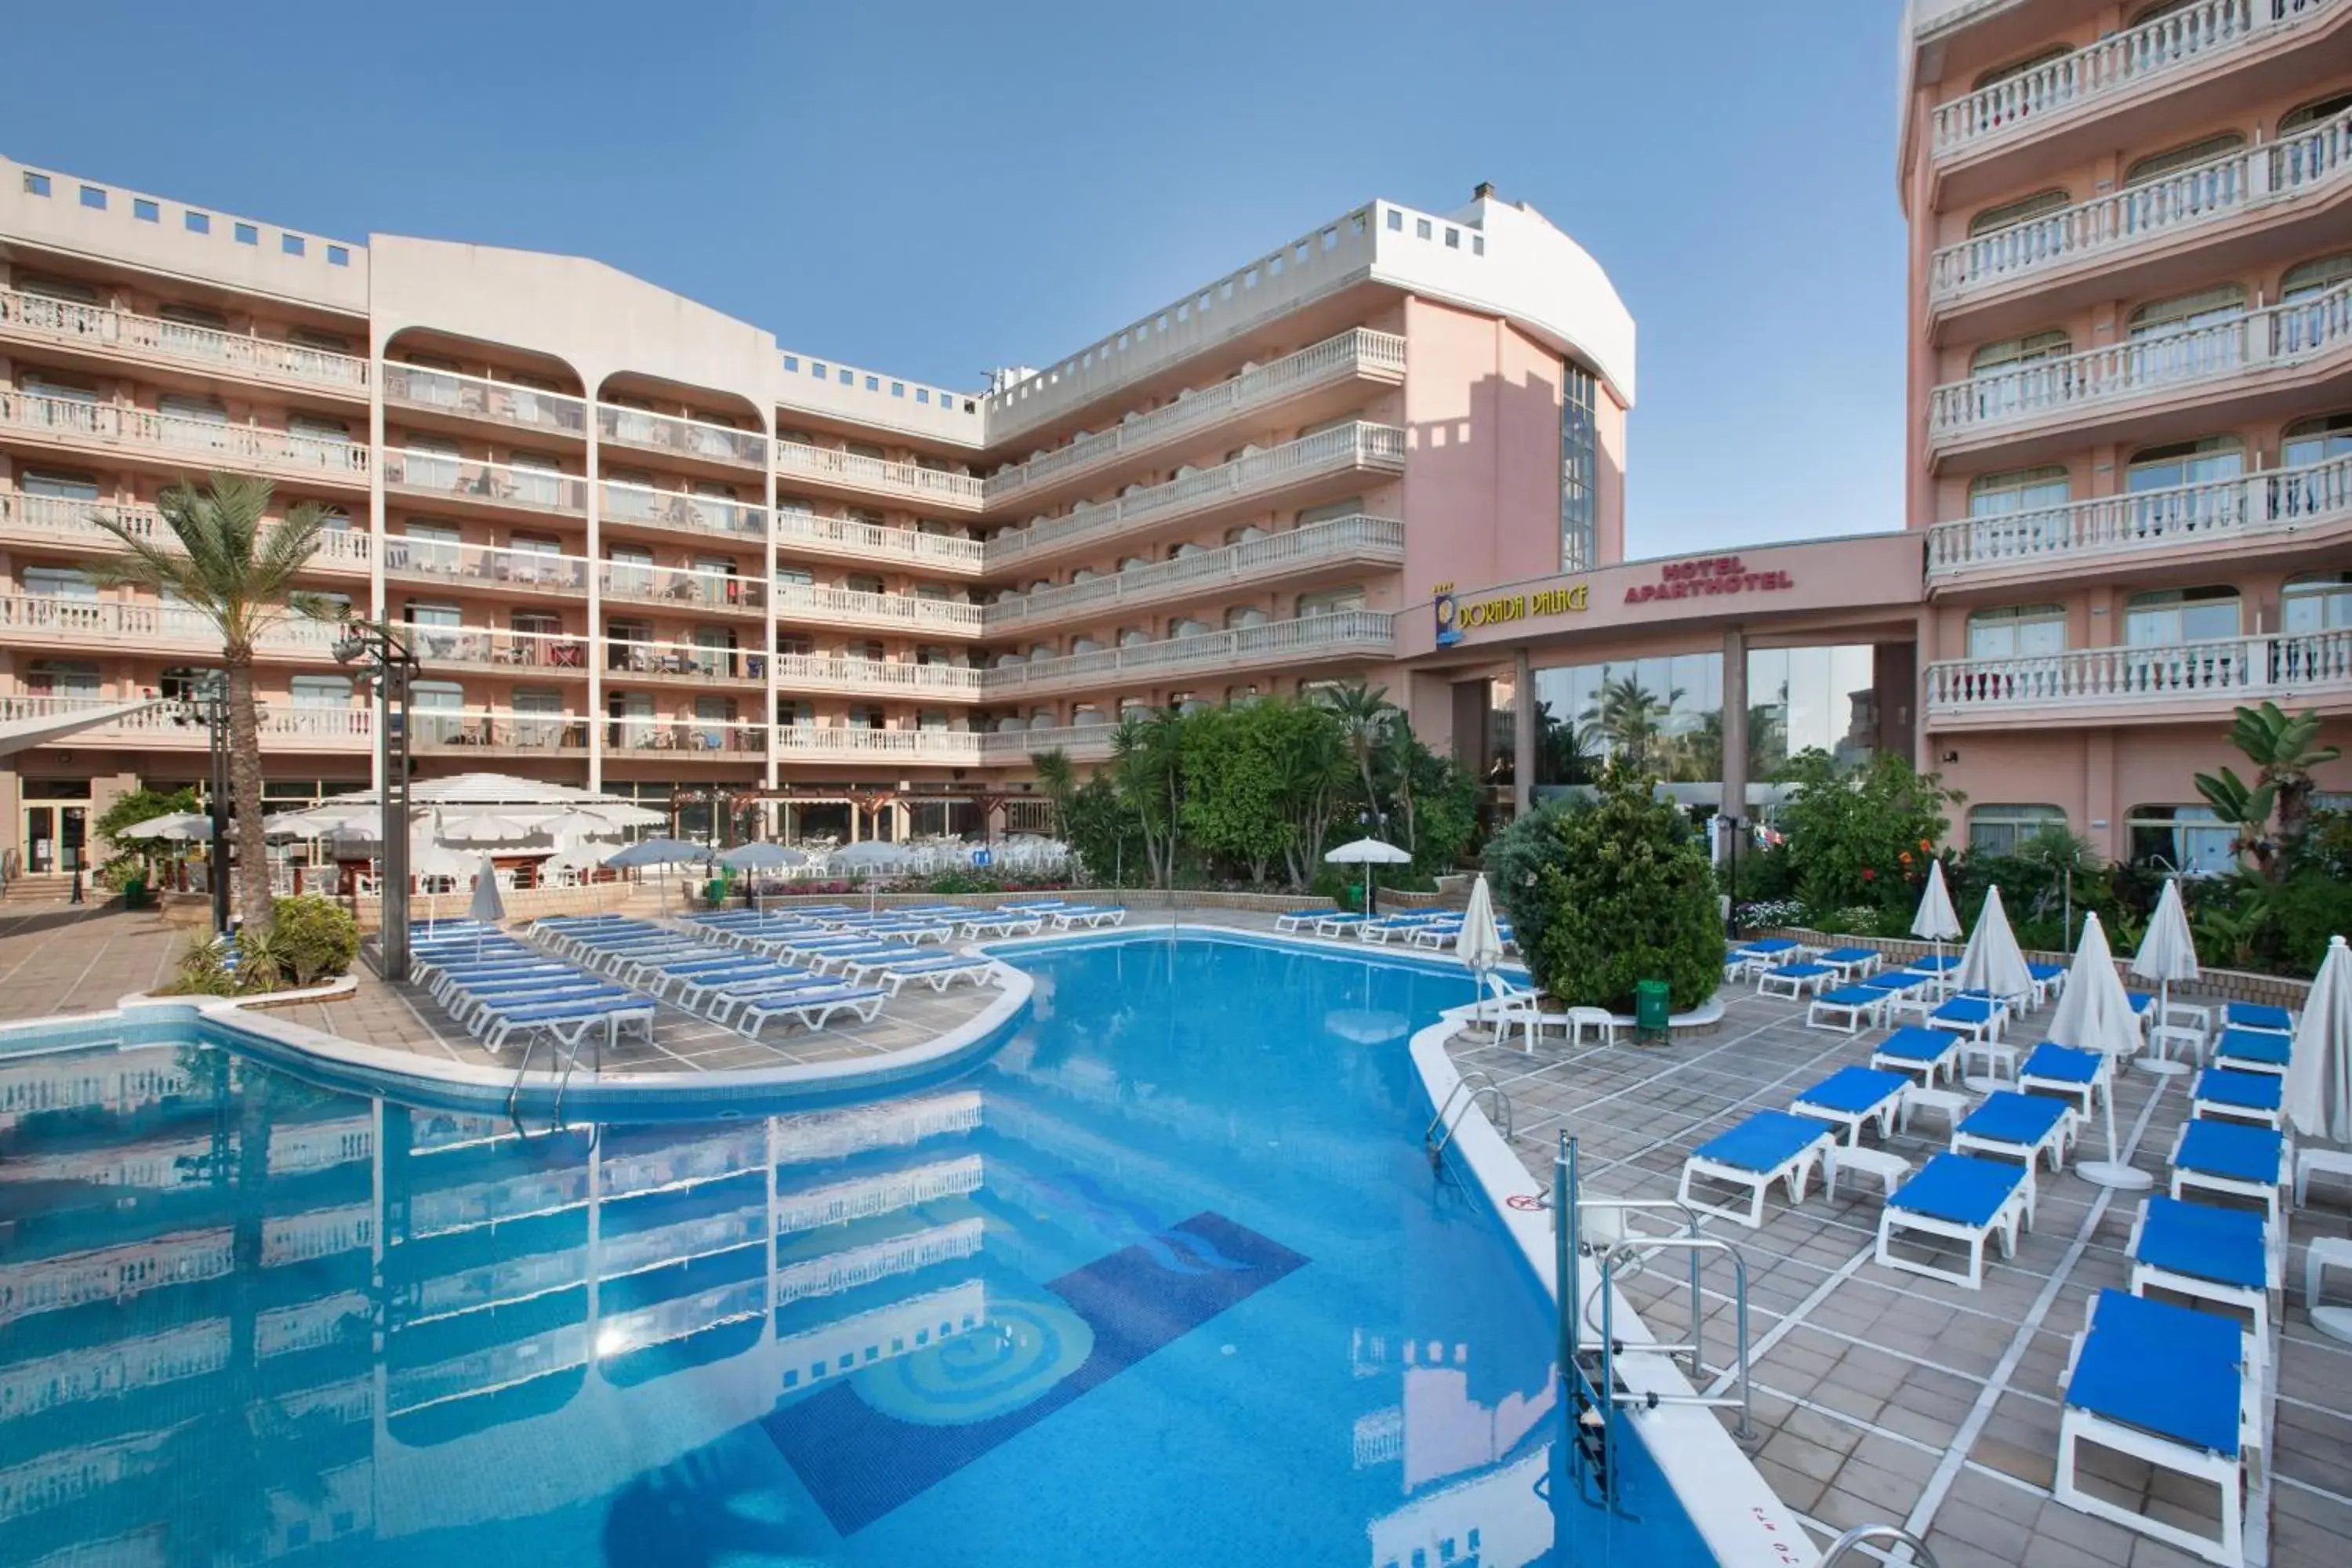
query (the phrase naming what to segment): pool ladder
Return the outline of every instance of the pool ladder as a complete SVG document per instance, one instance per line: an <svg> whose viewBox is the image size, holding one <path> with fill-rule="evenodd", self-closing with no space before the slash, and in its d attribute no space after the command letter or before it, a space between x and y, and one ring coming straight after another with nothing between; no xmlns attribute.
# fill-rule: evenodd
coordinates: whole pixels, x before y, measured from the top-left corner
<svg viewBox="0 0 2352 1568"><path fill-rule="evenodd" d="M1486 1115L1506 1142L1511 1137L1514 1119L1513 1104L1505 1090L1487 1072L1475 1068L1460 1077L1446 1095L1424 1133L1424 1145L1434 1167L1441 1163L1444 1149L1450 1144L1463 1119L1486 1098L1492 1103Z"/></svg>
<svg viewBox="0 0 2352 1568"><path fill-rule="evenodd" d="M583 1043L593 1030L583 1030L568 1048L557 1040L551 1047L559 1059L556 1090L551 1115L553 1126L561 1126L563 1098ZM526 1036L522 1053L506 1102L509 1118L518 1120L518 1106L539 1031L533 1031ZM596 1065L591 1071L601 1075L601 1038Z"/></svg>
<svg viewBox="0 0 2352 1568"><path fill-rule="evenodd" d="M1935 1555L1924 1542L1908 1531L1889 1522L1854 1527L1839 1536L1819 1560L1816 1568L1830 1568L1843 1561L1866 1542L1884 1538L1895 1546L1908 1549L1917 1568L1938 1568ZM1882 1552L1886 1561L1894 1561L1892 1557Z"/></svg>

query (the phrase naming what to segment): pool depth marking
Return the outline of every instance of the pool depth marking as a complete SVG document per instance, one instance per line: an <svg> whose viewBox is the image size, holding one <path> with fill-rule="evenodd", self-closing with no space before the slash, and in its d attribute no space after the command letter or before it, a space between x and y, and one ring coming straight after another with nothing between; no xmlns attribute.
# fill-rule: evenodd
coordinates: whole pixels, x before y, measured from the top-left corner
<svg viewBox="0 0 2352 1568"><path fill-rule="evenodd" d="M923 1425L904 1421L872 1408L849 1382L839 1382L773 1412L760 1424L841 1534L850 1535L1026 1430L1108 1380L1309 1262L1307 1258L1215 1213L1203 1212L1160 1234L1190 1237L1228 1266L1174 1271L1148 1246L1130 1246L1050 1281L1046 1288L1093 1331L1093 1349L1083 1363L1022 1407L960 1425Z"/></svg>

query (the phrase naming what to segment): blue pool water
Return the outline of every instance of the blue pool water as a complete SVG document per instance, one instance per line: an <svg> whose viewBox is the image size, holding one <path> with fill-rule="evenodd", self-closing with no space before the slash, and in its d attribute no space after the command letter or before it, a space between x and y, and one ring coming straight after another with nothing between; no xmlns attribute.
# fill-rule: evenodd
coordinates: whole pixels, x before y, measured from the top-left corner
<svg viewBox="0 0 2352 1568"><path fill-rule="evenodd" d="M0 1562L529 1564L1341 1564L1389 1568L1633 1561L1661 1568L1708 1561L1685 1517L1637 1454L1612 1515L1549 1483L1557 1428L1550 1311L1484 1203L1433 1172L1418 1143L1430 1113L1406 1057L1410 1033L1470 994L1458 970L1200 938L1128 937L1019 956L1038 984L1032 1012L996 1052L952 1077L881 1098L669 1122L546 1129L326 1091L161 1026L110 1026L90 1047L0 1059Z"/></svg>

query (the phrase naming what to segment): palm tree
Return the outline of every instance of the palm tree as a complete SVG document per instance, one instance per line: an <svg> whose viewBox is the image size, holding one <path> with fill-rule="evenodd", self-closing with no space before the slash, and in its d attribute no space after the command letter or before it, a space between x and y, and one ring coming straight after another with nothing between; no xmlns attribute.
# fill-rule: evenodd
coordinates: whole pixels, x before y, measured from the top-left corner
<svg viewBox="0 0 2352 1568"><path fill-rule="evenodd" d="M1401 716L1400 710L1387 700L1384 687L1373 688L1360 679L1347 686L1325 689L1318 699L1339 720L1343 740L1357 766L1368 809L1377 821L1381 815L1380 796L1374 781L1373 763L1386 742L1391 727Z"/></svg>
<svg viewBox="0 0 2352 1568"><path fill-rule="evenodd" d="M1172 888L1182 799L1182 719L1174 708L1168 708L1145 718L1130 712L1123 716L1111 734L1112 780L1122 800L1134 814L1143 834L1154 881Z"/></svg>
<svg viewBox="0 0 2352 1568"><path fill-rule="evenodd" d="M1642 684L1637 674L1604 679L1595 697L1580 716L1580 728L1588 743L1596 742L1636 769L1649 766L1650 753L1675 706L1685 693L1677 688L1662 699Z"/></svg>
<svg viewBox="0 0 2352 1568"><path fill-rule="evenodd" d="M257 477L215 473L202 491L183 481L163 491L157 508L179 545L175 551L133 532L118 521L101 517L92 520L122 545L123 555L84 564L83 572L100 586L134 586L170 598L210 620L220 634L226 682L231 798L236 827L236 895L247 930L266 938L271 915L253 670L255 645L289 613L331 619L334 602L291 586L320 544L326 514L317 502L297 505L274 525L263 526L273 491L269 481Z"/></svg>
<svg viewBox="0 0 2352 1568"><path fill-rule="evenodd" d="M1040 786L1046 795L1054 813L1055 837L1066 844L1069 840L1071 816L1077 790L1077 783L1073 764L1065 751L1057 747L1034 754L1031 760Z"/></svg>

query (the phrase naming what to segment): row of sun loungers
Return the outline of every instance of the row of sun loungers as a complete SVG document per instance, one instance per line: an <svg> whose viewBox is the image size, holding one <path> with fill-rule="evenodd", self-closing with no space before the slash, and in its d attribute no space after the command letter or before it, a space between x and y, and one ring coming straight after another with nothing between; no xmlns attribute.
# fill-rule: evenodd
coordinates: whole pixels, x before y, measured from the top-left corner
<svg viewBox="0 0 2352 1568"><path fill-rule="evenodd" d="M501 1049L512 1037L546 1034L566 1048L576 1048L591 1032L603 1029L607 1044L616 1044L624 1026L635 1025L650 1039L656 1015L655 1004L646 996L571 963L560 962L492 927L462 922L438 922L413 932L411 952L417 976L449 1015L492 1050Z"/></svg>
<svg viewBox="0 0 2352 1568"><path fill-rule="evenodd" d="M1307 932L1334 939L1352 933L1366 942L1384 944L1393 941L1442 952L1456 945L1463 927L1462 912L1449 910L1409 912L1381 917L1328 909L1290 910L1276 918L1276 930L1287 933ZM1498 921L1497 931L1507 948L1514 942L1509 923Z"/></svg>
<svg viewBox="0 0 2352 1568"><path fill-rule="evenodd" d="M772 1020L782 1018L816 1030L843 1012L868 1023L908 982L923 978L940 987L958 972L969 972L976 982L991 966L984 961L931 952L894 941L844 937L825 945L823 963L790 962L715 940L716 933L695 933L623 917L583 917L539 921L533 933L553 947L630 986L756 1037Z"/></svg>

